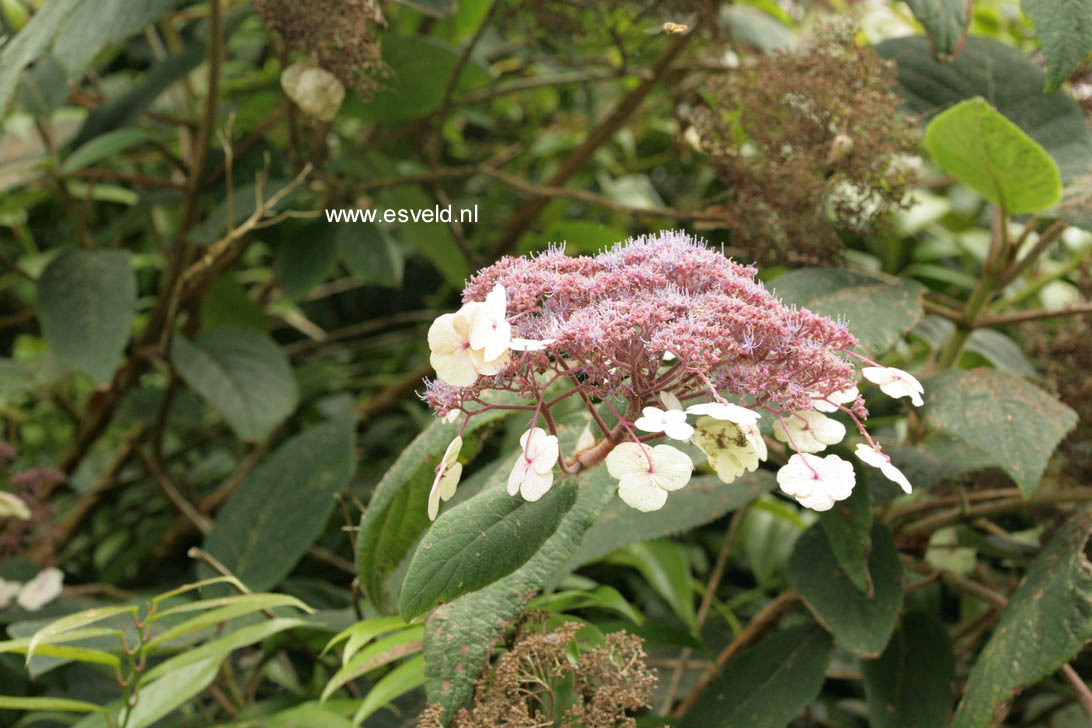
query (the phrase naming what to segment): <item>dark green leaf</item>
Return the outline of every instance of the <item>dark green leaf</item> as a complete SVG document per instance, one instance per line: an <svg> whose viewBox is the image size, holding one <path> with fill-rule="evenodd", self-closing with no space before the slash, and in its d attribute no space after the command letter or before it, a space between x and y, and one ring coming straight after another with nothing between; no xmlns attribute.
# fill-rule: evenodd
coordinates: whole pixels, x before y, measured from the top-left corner
<svg viewBox="0 0 1092 728"><path fill-rule="evenodd" d="M66 157L60 167L60 172L67 174L91 165L99 161L119 154L129 148L149 140L153 136L146 131L136 128L123 128L115 130L94 138L76 149Z"/></svg>
<svg viewBox="0 0 1092 728"><path fill-rule="evenodd" d="M810 268L791 271L775 278L771 286L784 303L804 307L818 314L848 319L849 330L860 340L859 350L866 355L874 356L886 353L924 316L921 301L922 287L915 282L835 268Z"/></svg>
<svg viewBox="0 0 1092 728"><path fill-rule="evenodd" d="M38 313L45 337L57 357L68 366L86 373L98 383L106 383L111 379L121 360L122 353L131 334L136 297L136 284L127 253L120 251L66 250L53 259L41 274L38 283Z"/></svg>
<svg viewBox="0 0 1092 728"><path fill-rule="evenodd" d="M1010 337L994 329L984 328L978 328L973 331L966 341L965 347L967 351L979 354L995 367L1021 377L1035 379L1041 378L1038 372L1033 368L1020 348Z"/></svg>
<svg viewBox="0 0 1092 728"><path fill-rule="evenodd" d="M206 538L204 548L254 591L265 591L277 585L290 571L322 532L335 505L334 495L344 488L354 470L355 422L349 419L340 419L313 426L285 442L266 460L259 465L218 513L212 529ZM202 567L202 576L212 576L211 570Z"/></svg>
<svg viewBox="0 0 1092 728"><path fill-rule="evenodd" d="M333 230L329 224L322 223L303 228L299 235L285 241L278 247L274 262L274 271L286 297L295 300L326 279L333 269L337 261L338 249Z"/></svg>
<svg viewBox="0 0 1092 728"><path fill-rule="evenodd" d="M832 651L830 636L817 625L809 624L789 628L770 635L729 662L724 671L706 691L682 721L681 728L783 728L803 711L819 693Z"/></svg>
<svg viewBox="0 0 1092 728"><path fill-rule="evenodd" d="M1092 0L1022 0L1021 7L1033 23L1047 62L1047 79L1045 90L1051 92L1057 89L1070 75L1092 50Z"/></svg>
<svg viewBox="0 0 1092 728"><path fill-rule="evenodd" d="M934 55L941 61L951 60L960 50L968 21L967 12L969 5L966 0L906 0L914 15L926 30L933 48Z"/></svg>
<svg viewBox="0 0 1092 728"><path fill-rule="evenodd" d="M0 53L0 109L6 108L18 81L20 73L43 54L49 46L61 25L83 0L54 0L35 13L23 29L7 42Z"/></svg>
<svg viewBox="0 0 1092 728"><path fill-rule="evenodd" d="M952 706L951 683L954 673L954 660L951 643L945 626L934 617L923 612L911 612L905 616L901 628L896 631L886 649L878 659L861 661L869 710L869 724L871 728L940 728L946 725Z"/></svg>
<svg viewBox="0 0 1092 728"><path fill-rule="evenodd" d="M871 533L872 548L867 562L873 588L869 596L855 587L839 564L821 527L817 524L805 531L797 541L788 565L787 576L790 585L798 592L819 621L834 635L838 645L862 657L876 657L883 651L894 629L902 599L901 566L890 534L882 524L875 523Z"/></svg>
<svg viewBox="0 0 1092 728"><path fill-rule="evenodd" d="M252 329L233 327L221 327L205 331L192 342L182 337L175 338L172 345L172 360L181 378L218 411L242 439L259 440L266 436L295 409L298 398L297 386L286 357L269 336Z"/></svg>
<svg viewBox="0 0 1092 728"><path fill-rule="evenodd" d="M267 316L258 305L248 296L246 290L233 275L225 275L214 282L202 300L200 313L202 328L209 329L226 326L234 326L254 329L258 331L269 331L269 322Z"/></svg>
<svg viewBox="0 0 1092 728"><path fill-rule="evenodd" d="M447 602L486 586L511 573L527 561L554 532L576 497L575 486L568 480L556 485L538 501L529 502L520 497L509 496L505 489L489 489L464 503L445 511L425 534L412 559L401 590L399 609L401 616L408 621L426 612L439 603Z"/></svg>
<svg viewBox="0 0 1092 728"><path fill-rule="evenodd" d="M608 502L615 497L618 482L609 476L604 467L598 467L577 476L577 499L556 531L522 567L481 590L467 594L434 610L427 620L423 648L425 659L426 691L429 702L443 705L446 720L460 707L470 694L474 683L490 656L493 645L509 622L520 614L526 599L553 577L559 568L573 556L582 537Z"/></svg>
<svg viewBox="0 0 1092 728"><path fill-rule="evenodd" d="M873 519L869 486L860 482L848 499L835 504L834 508L820 515L820 522L831 549L845 574L857 589L867 594L871 593L872 583L868 567L868 556L871 549L871 531Z"/></svg>
<svg viewBox="0 0 1092 728"><path fill-rule="evenodd" d="M997 206L1012 214L1037 212L1053 206L1061 198L1062 186L1058 166L1042 146L1037 143L982 98L975 98L961 102L934 117L926 129L924 144L931 157L941 168Z"/></svg>
<svg viewBox="0 0 1092 728"><path fill-rule="evenodd" d="M170 9L179 4L180 0L82 0L81 4L66 19L59 29L53 43L53 54L72 76L81 74L100 51L124 39L163 17Z"/></svg>
<svg viewBox="0 0 1092 728"><path fill-rule="evenodd" d="M1005 704L1023 689L1054 672L1081 651L1092 636L1092 567L1085 553L1092 531L1092 509L1086 507L1078 511L1051 540L1032 564L1024 580L1009 601L993 634L986 644L971 671L964 696L955 715L951 728L984 728L995 724L997 717L1005 713Z"/></svg>
<svg viewBox="0 0 1092 728"><path fill-rule="evenodd" d="M685 545L669 540L657 540L632 543L612 554L607 561L611 563L624 565L637 569L658 594L665 600L677 617L694 633L698 632L694 603L694 593L689 559Z"/></svg>
<svg viewBox="0 0 1092 728"><path fill-rule="evenodd" d="M398 236L405 242L413 246L417 253L430 261L449 284L461 290L469 273L469 265L465 256L456 242L448 225L444 223L417 221L413 220L397 224ZM403 186L384 191L377 196L383 209L406 210L433 209L434 203L419 186Z"/></svg>
<svg viewBox="0 0 1092 728"><path fill-rule="evenodd" d="M931 377L924 382L925 403L920 413L928 426L964 443L981 453L989 453L1017 484L1026 498L1033 494L1045 469L1050 456L1064 435L1075 426L1078 417L1070 408L1021 378L993 369L950 370Z"/></svg>
<svg viewBox="0 0 1092 728"><path fill-rule="evenodd" d="M404 263L401 251L380 226L373 223L340 223L336 235L337 244L341 257L351 273L371 284L385 286L401 286L404 270Z"/></svg>

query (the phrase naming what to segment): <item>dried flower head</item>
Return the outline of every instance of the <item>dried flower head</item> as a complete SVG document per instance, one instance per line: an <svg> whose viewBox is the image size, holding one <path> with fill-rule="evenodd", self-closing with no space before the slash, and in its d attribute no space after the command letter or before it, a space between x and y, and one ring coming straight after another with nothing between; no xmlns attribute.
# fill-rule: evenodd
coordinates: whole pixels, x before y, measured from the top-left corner
<svg viewBox="0 0 1092 728"><path fill-rule="evenodd" d="M915 153L918 133L915 121L896 112L901 100L891 92L895 68L869 48L856 46L848 29L827 26L813 44L797 52L758 56L751 64L711 81L704 92L708 106L695 113L694 122L703 148L731 197L723 206L734 247L747 250L763 261L825 262L838 259L842 248L835 229L868 230L884 213L900 205L909 180L908 172L891 163L900 156Z"/></svg>
<svg viewBox="0 0 1092 728"><path fill-rule="evenodd" d="M386 26L377 0L254 0L254 6L267 28L280 34L289 50L313 56L320 67L334 74L344 87L354 87L362 94L368 94L374 86L370 72L380 67L380 49L375 26Z"/></svg>

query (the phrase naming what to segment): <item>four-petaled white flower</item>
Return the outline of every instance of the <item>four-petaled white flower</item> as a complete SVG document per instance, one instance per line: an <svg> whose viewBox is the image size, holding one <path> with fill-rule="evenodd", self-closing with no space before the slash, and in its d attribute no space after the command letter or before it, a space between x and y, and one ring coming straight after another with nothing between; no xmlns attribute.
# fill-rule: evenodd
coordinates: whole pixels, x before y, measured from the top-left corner
<svg viewBox="0 0 1092 728"><path fill-rule="evenodd" d="M33 579L22 586L16 598L18 605L28 611L37 611L55 599L61 593L64 575L60 569L50 567L39 572Z"/></svg>
<svg viewBox="0 0 1092 728"><path fill-rule="evenodd" d="M767 447L756 425L742 425L731 421L719 420L709 416L703 416L696 422L696 429L692 441L707 456L709 464L723 482L730 483L745 472L753 472L758 468L759 462L767 458Z"/></svg>
<svg viewBox="0 0 1092 728"><path fill-rule="evenodd" d="M758 412L733 404L725 402L712 402L689 406L686 410L687 414L708 416L718 420L723 420L746 426L753 426L760 420L761 416Z"/></svg>
<svg viewBox="0 0 1092 728"><path fill-rule="evenodd" d="M511 338L511 325L506 319L507 298L505 288L498 283L487 296L485 301L474 308L470 318L469 340L471 348L481 351L486 361L492 361L504 354L510 348Z"/></svg>
<svg viewBox="0 0 1092 728"><path fill-rule="evenodd" d="M457 312L442 315L435 320L428 331L428 341L430 349L430 362L440 380L455 386L470 386L482 375L498 374L508 359L505 353L493 360L487 360L481 350L472 347L470 341L471 319L479 303L467 303Z"/></svg>
<svg viewBox="0 0 1092 728"><path fill-rule="evenodd" d="M824 458L804 453L799 453L791 456L787 464L778 470L776 478L781 490L794 498L803 506L818 511L826 511L833 507L834 503L849 498L855 484L855 477L852 464L834 455L828 455Z"/></svg>
<svg viewBox="0 0 1092 728"><path fill-rule="evenodd" d="M610 475L619 479L619 496L627 505L644 512L659 510L665 503L669 492L684 487L690 479L693 471L693 464L685 453L669 445L658 445L652 448L635 442L625 442L615 447L606 458L606 465Z"/></svg>
<svg viewBox="0 0 1092 728"><path fill-rule="evenodd" d="M773 429L775 437L782 442L789 442L800 452L810 453L822 451L826 446L836 444L844 438L846 431L844 424L813 410L791 413L788 417L775 420Z"/></svg>
<svg viewBox="0 0 1092 728"><path fill-rule="evenodd" d="M680 409L672 409L664 410L657 407L649 406L642 410L643 415L633 423L636 428L646 432L662 432L670 438L678 440L688 440L694 432L694 428L686 422L687 413Z"/></svg>
<svg viewBox="0 0 1092 728"><path fill-rule="evenodd" d="M852 386L844 390L834 392L823 398L817 393L813 392L813 408L819 412L828 413L833 413L839 410L838 405L848 404L856 400L859 396L859 392L857 386Z"/></svg>
<svg viewBox="0 0 1092 728"><path fill-rule="evenodd" d="M436 519L441 499L446 502L454 495L462 472L462 464L457 460L463 442L461 437L457 436L449 444L440 463L437 467L433 483L428 497L427 510L430 521Z"/></svg>
<svg viewBox="0 0 1092 728"><path fill-rule="evenodd" d="M10 493L0 491L0 518L5 517L13 517L22 520L29 520L32 516L31 512L26 504L22 499L15 495Z"/></svg>
<svg viewBox="0 0 1092 728"><path fill-rule="evenodd" d="M508 494L514 496L518 491L526 501L538 501L550 488L553 481L553 468L558 458L559 452L558 437L548 434L541 428L536 427L522 434L520 440L521 452L508 478Z"/></svg>
<svg viewBox="0 0 1092 728"><path fill-rule="evenodd" d="M858 458L867 464L879 469L883 475L900 486L904 492L908 494L912 492L912 487L908 480L900 470L892 464L889 456L865 443L859 443L856 447L855 454Z"/></svg>
<svg viewBox="0 0 1092 728"><path fill-rule="evenodd" d="M905 371L891 367L864 367L861 372L866 379L880 386L881 391L893 398L909 397L914 406L923 406L923 400L921 396L924 392L922 385L917 379Z"/></svg>
<svg viewBox="0 0 1092 728"><path fill-rule="evenodd" d="M8 607L23 587L22 582L11 581L7 581L0 577L0 610Z"/></svg>

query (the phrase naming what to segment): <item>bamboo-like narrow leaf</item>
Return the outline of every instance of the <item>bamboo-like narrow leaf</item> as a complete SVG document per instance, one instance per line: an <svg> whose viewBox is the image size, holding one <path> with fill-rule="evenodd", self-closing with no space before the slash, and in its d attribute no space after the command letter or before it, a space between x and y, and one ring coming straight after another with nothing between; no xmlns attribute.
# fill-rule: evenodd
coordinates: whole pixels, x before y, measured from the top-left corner
<svg viewBox="0 0 1092 728"><path fill-rule="evenodd" d="M171 627L148 642L145 648L152 649L181 636L261 610L281 606L294 606L310 613L315 612L301 601L288 595L263 594L261 595L245 595L267 597L267 599L230 602L225 606L212 610Z"/></svg>
<svg viewBox="0 0 1092 728"><path fill-rule="evenodd" d="M283 606L294 606L307 613L314 613L315 610L299 599L286 594L264 593L245 594L201 600L177 606L152 615L150 621L155 621L171 615L193 611L239 605L256 605L255 609L262 609Z"/></svg>
<svg viewBox="0 0 1092 728"><path fill-rule="evenodd" d="M93 609L66 616L52 622L36 632L31 638L27 647L26 660L28 664L38 645L44 643L48 638L81 628L87 625L126 613L137 614L137 606L126 605Z"/></svg>
<svg viewBox="0 0 1092 728"><path fill-rule="evenodd" d="M387 616L368 619L355 623L338 634L329 641L322 652L324 654L341 642L348 640L342 659L343 663L348 662L357 651L375 637L390 631L408 626L399 616Z"/></svg>
<svg viewBox="0 0 1092 728"><path fill-rule="evenodd" d="M362 650L350 661L342 666L329 681L322 694L321 700L325 701L331 694L347 682L383 665L420 650L423 636L423 626L414 626L385 638Z"/></svg>
<svg viewBox="0 0 1092 728"><path fill-rule="evenodd" d="M57 697L26 697L0 696L0 709L31 711L50 711L106 713L106 708L84 701Z"/></svg>
<svg viewBox="0 0 1092 728"><path fill-rule="evenodd" d="M419 655L398 666L376 683L368 693L353 718L353 724L360 725L369 717L380 708L400 696L422 685L424 681L424 660L423 655Z"/></svg>
<svg viewBox="0 0 1092 728"><path fill-rule="evenodd" d="M220 576L201 580L183 585L177 588L158 595L152 599L152 604L157 605L161 602L172 597L194 590L220 583L228 583L233 585L241 592L246 592L246 587L236 578L232 576Z"/></svg>

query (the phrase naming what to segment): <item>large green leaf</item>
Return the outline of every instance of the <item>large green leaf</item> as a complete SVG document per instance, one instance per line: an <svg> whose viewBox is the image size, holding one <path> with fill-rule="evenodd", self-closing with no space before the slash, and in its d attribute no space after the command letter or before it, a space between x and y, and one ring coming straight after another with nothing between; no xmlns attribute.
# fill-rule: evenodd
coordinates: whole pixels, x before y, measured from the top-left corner
<svg viewBox="0 0 1092 728"><path fill-rule="evenodd" d="M250 328L232 327L219 327L204 332L191 342L182 337L175 337L171 350L173 363L182 379L220 413L240 438L259 441L266 436L295 409L298 398L297 386L286 357L269 336Z"/></svg>
<svg viewBox="0 0 1092 728"><path fill-rule="evenodd" d="M411 561L401 590L399 608L401 616L408 621L441 603L481 588L512 572L528 560L553 533L575 500L575 486L568 480L555 486L538 501L532 502L509 495L505 489L490 489L445 512L426 533Z"/></svg>
<svg viewBox="0 0 1092 728"><path fill-rule="evenodd" d="M336 239L339 252L350 272L371 284L386 286L401 286L404 269L404 262L401 250L379 225L366 223L340 223L336 233Z"/></svg>
<svg viewBox="0 0 1092 728"><path fill-rule="evenodd" d="M781 275L773 280L771 287L784 303L800 306L822 315L847 318L850 331L859 339L861 353L874 356L886 353L924 316L921 301L922 287L915 282L835 268L808 268L795 270Z"/></svg>
<svg viewBox="0 0 1092 728"><path fill-rule="evenodd" d="M695 597L689 558L687 549L683 544L670 540L637 541L613 553L607 562L636 568L648 583L667 603L675 614L694 634L698 632L694 603Z"/></svg>
<svg viewBox="0 0 1092 728"><path fill-rule="evenodd" d="M616 495L617 483L601 465L577 477L577 499L555 532L521 568L484 588L461 597L434 610L427 619L423 649L425 657L426 691L429 702L443 705L446 720L463 704L491 653L493 645L507 624L518 617L527 598L542 587L575 552L582 537L608 502Z"/></svg>
<svg viewBox="0 0 1092 728"><path fill-rule="evenodd" d="M761 470L742 476L732 483L727 485L714 476L696 476L682 489L672 493L664 507L655 512L642 512L628 506L619 499L611 502L585 536L579 548L566 567L569 572L630 543L659 538L687 531L715 520L725 514L735 510L775 487L776 482L772 472Z"/></svg>
<svg viewBox="0 0 1092 728"><path fill-rule="evenodd" d="M687 713L680 728L783 728L803 711L819 693L832 651L831 637L821 628L813 623L793 627L771 634L729 662L724 671Z"/></svg>
<svg viewBox="0 0 1092 728"><path fill-rule="evenodd" d="M297 236L282 243L277 250L274 262L274 271L286 297L295 300L326 279L336 264L338 256L338 248L333 229L326 222L302 228Z"/></svg>
<svg viewBox="0 0 1092 728"><path fill-rule="evenodd" d="M412 245L417 252L431 262L437 270L453 287L461 289L470 271L466 257L455 240L449 226L445 223L416 221L410 220L398 223L397 230L402 240ZM434 203L420 186L401 186L382 191L377 197L382 208L397 210L417 210L433 208Z"/></svg>
<svg viewBox="0 0 1092 728"><path fill-rule="evenodd" d="M965 693L956 714L951 728L984 728L995 724L996 717L1005 713L1004 705L1023 689L1057 670L1081 650L1092 636L1092 569L1085 552L1092 534L1092 507L1078 511L1053 537L1032 564L1025 578L1008 603L995 630L971 670Z"/></svg>
<svg viewBox="0 0 1092 728"><path fill-rule="evenodd" d="M1069 76L1092 50L1092 0L1022 0L1021 7L1033 23L1047 62L1047 75L1046 92L1055 91Z"/></svg>
<svg viewBox="0 0 1092 728"><path fill-rule="evenodd" d="M869 724L871 728L913 728L939 727L946 726L952 703L951 684L954 673L954 660L951 641L944 625L933 616L920 612L911 612L904 617L903 624L894 634L883 654L875 660L864 660L861 664L869 710Z"/></svg>
<svg viewBox="0 0 1092 728"><path fill-rule="evenodd" d="M933 48L934 54L938 59L944 61L950 60L959 52L966 30L969 4L964 0L906 0L914 15L926 30Z"/></svg>
<svg viewBox="0 0 1092 728"><path fill-rule="evenodd" d="M871 530L873 523L870 490L867 484L859 483L849 498L835 504L834 508L821 514L819 521L833 553L845 574L857 589L867 594L872 590L871 576L868 569L868 556L871 549Z"/></svg>
<svg viewBox="0 0 1092 728"><path fill-rule="evenodd" d="M970 370L950 370L931 377L924 382L925 400L921 415L926 425L970 446L980 453L988 453L1014 480L1025 497L1030 497L1037 487L1052 452L1067 432L1075 426L1078 417L1070 408L1023 379L1001 371L983 368Z"/></svg>
<svg viewBox="0 0 1092 728"><path fill-rule="evenodd" d="M106 383L111 379L121 360L122 353L131 334L136 298L136 284L127 253L120 251L66 250L55 257L45 268L38 281L38 314L45 337L58 358L67 365L89 375L98 383Z"/></svg>
<svg viewBox="0 0 1092 728"><path fill-rule="evenodd" d="M838 562L820 525L816 524L803 533L797 541L787 567L787 581L800 595L819 621L833 634L838 645L862 657L876 657L883 651L895 627L902 599L901 566L890 534L882 524L875 523L871 533L872 548L868 560L868 567L872 580L872 593L867 595L855 587Z"/></svg>
<svg viewBox="0 0 1092 728"><path fill-rule="evenodd" d="M289 572L321 533L335 505L334 495L345 487L354 470L355 422L350 419L340 419L313 426L285 442L266 460L260 464L218 513L204 547L254 591L265 591L279 583ZM202 576L210 575L212 570L202 567Z"/></svg>
<svg viewBox="0 0 1092 728"><path fill-rule="evenodd" d="M124 724L133 728L144 728L151 725L200 693L215 679L223 659L223 655L214 655L168 672L158 679L140 688L138 701L124 720Z"/></svg>
<svg viewBox="0 0 1092 728"><path fill-rule="evenodd" d="M897 62L898 90L912 111L928 119L961 101L980 96L1042 146L1055 160L1066 184L1092 170L1092 138L1080 109L1070 96L1062 91L1046 94L1041 93L1046 81L1042 71L1019 50L994 39L972 35L967 38L962 52L951 63L938 63L932 58L928 40L922 36L891 39L881 43L875 48L881 56Z"/></svg>
<svg viewBox="0 0 1092 728"><path fill-rule="evenodd" d="M1036 212L1052 207L1061 198L1062 186L1058 167L1046 150L982 98L974 98L962 102L937 115L926 128L924 144L931 157L941 168L997 206L1012 214Z"/></svg>
<svg viewBox="0 0 1092 728"><path fill-rule="evenodd" d="M23 69L39 58L47 49L64 21L83 0L53 0L34 15L23 29L7 42L0 54L0 111L6 108Z"/></svg>
<svg viewBox="0 0 1092 728"><path fill-rule="evenodd" d="M378 484L361 519L357 540L356 564L362 591L379 610L388 610L390 600L385 588L385 581L403 561L412 546L429 525L426 509L427 498L434 475L434 468L450 442L458 432L458 427L436 420L406 447ZM460 460L465 463L479 450L481 440L476 436L480 429L516 414L517 410L493 410L473 417L463 435L464 439ZM506 403L503 398L492 397L499 403Z"/></svg>

